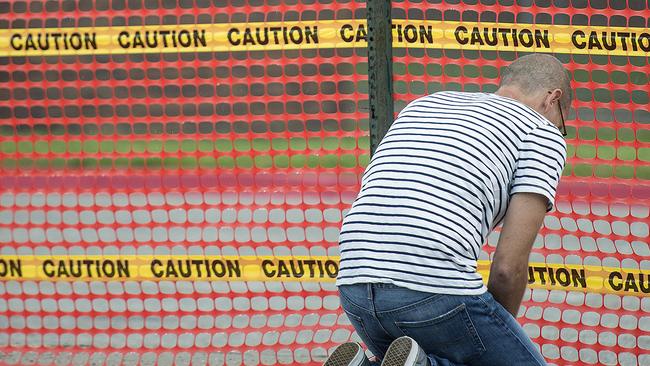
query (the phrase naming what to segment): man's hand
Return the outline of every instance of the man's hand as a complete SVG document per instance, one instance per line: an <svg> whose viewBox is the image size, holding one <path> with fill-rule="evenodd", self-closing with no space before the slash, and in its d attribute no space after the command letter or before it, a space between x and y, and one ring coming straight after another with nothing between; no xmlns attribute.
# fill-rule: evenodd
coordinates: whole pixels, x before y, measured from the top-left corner
<svg viewBox="0 0 650 366"><path fill-rule="evenodd" d="M529 257L532 245L538 233L546 213L548 199L541 195L533 193L517 193L512 196L505 218L491 267L488 284L488 290L499 303L516 318L527 283L527 274Z"/></svg>

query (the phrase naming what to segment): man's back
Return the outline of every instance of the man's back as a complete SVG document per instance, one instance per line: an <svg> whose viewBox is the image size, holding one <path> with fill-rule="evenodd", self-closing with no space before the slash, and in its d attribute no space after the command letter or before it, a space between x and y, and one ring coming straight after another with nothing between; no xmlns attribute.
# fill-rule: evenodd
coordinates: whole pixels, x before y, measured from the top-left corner
<svg viewBox="0 0 650 366"><path fill-rule="evenodd" d="M476 271L476 261L487 235L504 218L510 195L519 192L540 193L548 198L550 207L564 162L566 146L559 132L546 118L518 101L492 94L451 92L441 92L415 100L402 111L375 153L363 177L361 192L344 221L340 237L341 260L338 285L373 282L391 283L418 291L454 294L480 294L486 290L481 277Z"/></svg>

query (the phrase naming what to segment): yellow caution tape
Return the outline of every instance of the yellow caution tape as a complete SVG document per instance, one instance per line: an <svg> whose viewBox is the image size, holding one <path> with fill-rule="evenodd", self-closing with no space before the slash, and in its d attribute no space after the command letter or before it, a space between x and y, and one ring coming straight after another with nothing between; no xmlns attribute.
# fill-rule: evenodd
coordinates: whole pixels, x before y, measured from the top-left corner
<svg viewBox="0 0 650 366"><path fill-rule="evenodd" d="M0 56L52 56L75 55L210 52L258 51L366 47L367 31L365 20L333 20L257 23L158 25L119 27L12 29L0 30ZM476 22L393 20L393 40L395 48L417 48L502 51L547 52L551 53L628 56L648 57L650 50L650 31L644 28L570 26L566 25L520 24Z"/></svg>
<svg viewBox="0 0 650 366"><path fill-rule="evenodd" d="M338 257L266 257L150 255L123 256L0 256L0 280L101 281L150 280L227 281L281 281L334 282L338 273ZM530 288L543 288L551 290L567 290L650 297L650 271L583 265L563 265L539 263L530 263L528 271L528 280ZM486 282L489 276L490 261L479 261L478 270Z"/></svg>

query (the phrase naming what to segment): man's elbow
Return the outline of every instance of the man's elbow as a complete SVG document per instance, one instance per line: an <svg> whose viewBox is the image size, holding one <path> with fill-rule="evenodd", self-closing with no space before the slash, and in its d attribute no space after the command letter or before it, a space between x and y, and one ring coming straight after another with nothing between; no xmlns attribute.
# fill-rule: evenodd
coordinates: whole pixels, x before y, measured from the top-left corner
<svg viewBox="0 0 650 366"><path fill-rule="evenodd" d="M527 277L527 265L525 266L495 266L491 269L489 282L494 285L501 286L509 286L521 283L522 279Z"/></svg>

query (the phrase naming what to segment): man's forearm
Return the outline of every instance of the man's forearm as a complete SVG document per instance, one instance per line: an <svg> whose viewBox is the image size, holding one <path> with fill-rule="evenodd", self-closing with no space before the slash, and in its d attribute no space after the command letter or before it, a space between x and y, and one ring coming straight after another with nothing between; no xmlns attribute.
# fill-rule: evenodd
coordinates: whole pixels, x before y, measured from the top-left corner
<svg viewBox="0 0 650 366"><path fill-rule="evenodd" d="M523 193L513 195L505 218L495 253L493 257L488 285L488 289L497 301L516 317L527 283L527 277L528 261L531 248L546 213L547 199L540 195L529 193Z"/></svg>
<svg viewBox="0 0 650 366"><path fill-rule="evenodd" d="M513 273L505 273L497 271L493 274L491 271L488 283L488 290L495 299L499 303L516 318L527 284L527 274L526 269L522 270L513 271Z"/></svg>

